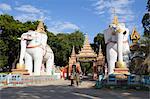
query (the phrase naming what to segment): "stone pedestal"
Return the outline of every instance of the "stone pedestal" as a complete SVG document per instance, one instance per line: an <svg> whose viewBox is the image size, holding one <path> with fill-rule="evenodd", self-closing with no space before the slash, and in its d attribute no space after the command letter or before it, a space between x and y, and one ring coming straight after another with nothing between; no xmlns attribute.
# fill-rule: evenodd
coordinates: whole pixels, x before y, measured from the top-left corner
<svg viewBox="0 0 150 99"><path fill-rule="evenodd" d="M115 66L116 64L116 68L114 70L114 74L130 74L129 71L129 69L128 69L123 61L120 61L116 62Z"/></svg>
<svg viewBox="0 0 150 99"><path fill-rule="evenodd" d="M12 74L20 74L25 75L29 75L28 70L22 69L12 69Z"/></svg>
<svg viewBox="0 0 150 99"><path fill-rule="evenodd" d="M127 84L127 80L128 76L127 75L131 74L129 73L129 69L128 69L123 61L119 61L117 62L116 63L116 68L114 69L114 73L116 76L117 84L119 85L123 85Z"/></svg>
<svg viewBox="0 0 150 99"><path fill-rule="evenodd" d="M114 70L114 74L130 74L129 71L129 69L127 68L115 68Z"/></svg>
<svg viewBox="0 0 150 99"><path fill-rule="evenodd" d="M24 65L18 64L17 63L16 69L12 69L12 74L16 74L29 75L28 70L26 70Z"/></svg>

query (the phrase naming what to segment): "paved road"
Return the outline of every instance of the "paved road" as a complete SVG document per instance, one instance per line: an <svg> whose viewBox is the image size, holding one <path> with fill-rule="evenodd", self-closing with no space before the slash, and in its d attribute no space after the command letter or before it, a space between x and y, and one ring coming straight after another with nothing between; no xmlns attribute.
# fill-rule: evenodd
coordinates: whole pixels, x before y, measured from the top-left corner
<svg viewBox="0 0 150 99"><path fill-rule="evenodd" d="M126 90L120 90L102 89L96 89L92 88L92 87L94 83L90 81L86 81L84 82L78 87L69 86L70 84L70 82L69 81L59 80L57 81L53 81L49 84L44 86L39 85L26 87L10 88L4 88L0 90L0 99L149 99L149 93L148 91L144 91Z"/></svg>

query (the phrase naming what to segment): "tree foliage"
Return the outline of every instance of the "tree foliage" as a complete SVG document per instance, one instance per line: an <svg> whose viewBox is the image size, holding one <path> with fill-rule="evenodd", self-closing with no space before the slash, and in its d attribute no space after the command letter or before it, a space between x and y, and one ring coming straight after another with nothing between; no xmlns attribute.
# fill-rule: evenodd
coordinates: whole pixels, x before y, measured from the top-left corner
<svg viewBox="0 0 150 99"><path fill-rule="evenodd" d="M99 47L101 44L102 51L104 55L106 54L105 49L106 51L106 47L104 39L104 34L100 33L98 33L94 38L94 44L93 45L94 51L98 53L99 51Z"/></svg>
<svg viewBox="0 0 150 99"><path fill-rule="evenodd" d="M149 63L150 59L150 0L147 1L147 5L146 7L147 11L143 17L142 22L144 29L144 35L142 35L142 36L139 43L139 48L134 51L134 53L137 53L137 57L136 57L131 60L130 69L130 70L136 74L143 75L149 75L150 73L150 61Z"/></svg>
<svg viewBox="0 0 150 99"><path fill-rule="evenodd" d="M147 3L147 7L148 13L147 11L143 17L142 22L144 29L144 36L150 37L150 0L148 0Z"/></svg>
<svg viewBox="0 0 150 99"><path fill-rule="evenodd" d="M71 54L72 49L73 45L74 47L75 45L76 53L79 52L79 51L81 48L83 44L84 38L84 37L83 33L79 31L76 31L70 34L60 33L56 35L51 34L51 36L48 32L49 40L48 38L48 43L51 47L54 52L55 58L55 64L60 66L64 66L68 64L69 58Z"/></svg>

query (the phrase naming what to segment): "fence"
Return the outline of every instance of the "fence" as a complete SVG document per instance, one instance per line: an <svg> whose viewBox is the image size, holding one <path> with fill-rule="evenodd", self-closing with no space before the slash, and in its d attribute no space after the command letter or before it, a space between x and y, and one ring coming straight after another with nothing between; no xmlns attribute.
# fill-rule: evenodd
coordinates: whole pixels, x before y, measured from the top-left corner
<svg viewBox="0 0 150 99"><path fill-rule="evenodd" d="M4 74L0 74L0 86L5 86L3 87L7 86L5 87L21 86L30 86L38 84L47 84L53 80L55 80L59 79L58 75L53 75L49 76L49 75L44 76L46 75L40 76L26 76L19 74L7 74L9 75Z"/></svg>
<svg viewBox="0 0 150 99"><path fill-rule="evenodd" d="M142 75L143 76L135 75L127 75L127 79L121 79L125 81L120 82L123 84L124 82L124 84L133 85L139 85L137 84L148 85L149 87L150 83L150 76L146 75L148 76ZM118 75L112 74L108 76L107 82L108 86L109 84L112 85L119 85L119 83L121 80L120 81L115 77Z"/></svg>
<svg viewBox="0 0 150 99"><path fill-rule="evenodd" d="M107 79L108 84L115 84L113 85L117 84L117 82L116 75L114 74L112 74L108 76L108 81Z"/></svg>
<svg viewBox="0 0 150 99"><path fill-rule="evenodd" d="M135 75L129 75L128 78L128 84L137 84L150 85L150 76L141 76L137 75L139 76Z"/></svg>

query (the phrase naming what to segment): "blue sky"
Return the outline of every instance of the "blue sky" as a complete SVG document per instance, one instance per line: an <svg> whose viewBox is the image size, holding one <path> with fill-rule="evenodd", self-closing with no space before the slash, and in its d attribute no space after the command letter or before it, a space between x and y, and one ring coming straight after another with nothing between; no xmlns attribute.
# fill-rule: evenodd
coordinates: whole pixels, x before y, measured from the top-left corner
<svg viewBox="0 0 150 99"><path fill-rule="evenodd" d="M113 15L114 10L113 10L115 7L115 11L119 18L120 23L121 22L125 22L131 33L133 27L135 26L140 34L142 34L143 30L143 28L141 22L143 16L146 11L146 6L147 0L0 0L0 14L6 13L12 15L16 19L21 21L24 22L28 20L32 21L40 19L44 20L44 23L48 26L48 30L55 33L56 34L60 32L64 32L68 33L72 32L76 30L79 30L85 33L87 33L90 39L90 42L93 42L93 38L97 35L97 33L101 32L106 29L111 22L114 14Z"/></svg>

